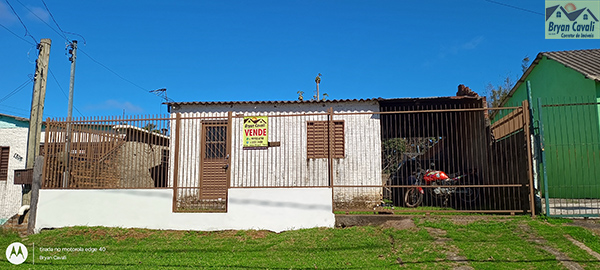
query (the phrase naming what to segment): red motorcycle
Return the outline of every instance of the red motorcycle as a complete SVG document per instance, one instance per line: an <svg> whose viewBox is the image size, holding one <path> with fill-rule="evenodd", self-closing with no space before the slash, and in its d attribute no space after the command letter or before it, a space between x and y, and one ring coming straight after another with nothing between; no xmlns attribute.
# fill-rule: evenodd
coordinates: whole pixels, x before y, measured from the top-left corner
<svg viewBox="0 0 600 270"><path fill-rule="evenodd" d="M423 198L425 194L425 189L428 189L434 198L438 198L442 201L442 205L446 207L451 196L457 194L461 200L467 203L473 203L478 197L478 193L476 189L472 187L460 187L460 185L471 185L473 181L465 181L470 177L471 179L475 178L475 174L473 173L459 175L451 178L445 172L437 170L425 170L418 168L410 177L415 187L407 189L404 199L406 207L417 207L423 202Z"/></svg>

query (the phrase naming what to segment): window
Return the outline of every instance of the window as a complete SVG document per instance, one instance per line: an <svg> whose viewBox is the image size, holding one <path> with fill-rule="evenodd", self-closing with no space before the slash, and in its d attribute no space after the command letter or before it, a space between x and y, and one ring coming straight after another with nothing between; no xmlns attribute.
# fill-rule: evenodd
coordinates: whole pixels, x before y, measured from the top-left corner
<svg viewBox="0 0 600 270"><path fill-rule="evenodd" d="M329 121L307 121L307 158L311 159L320 158L328 158L329 150L328 144L329 142L328 138L329 134ZM344 143L345 145L344 136L344 121L333 121L332 136L332 158L344 158L345 154Z"/></svg>
<svg viewBox="0 0 600 270"><path fill-rule="evenodd" d="M557 12L556 15L557 18L560 18L561 16L561 12Z"/></svg>
<svg viewBox="0 0 600 270"><path fill-rule="evenodd" d="M0 149L0 181L7 181L8 171L8 163L9 159L10 147L6 146L1 146Z"/></svg>
<svg viewBox="0 0 600 270"><path fill-rule="evenodd" d="M583 15L583 20L588 20L588 15L586 14Z"/></svg>

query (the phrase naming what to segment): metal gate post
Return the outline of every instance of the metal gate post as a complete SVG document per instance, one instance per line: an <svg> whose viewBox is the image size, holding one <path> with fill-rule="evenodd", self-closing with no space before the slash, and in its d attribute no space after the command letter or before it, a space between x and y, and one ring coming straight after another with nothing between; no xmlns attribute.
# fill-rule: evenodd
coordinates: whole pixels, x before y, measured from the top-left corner
<svg viewBox="0 0 600 270"><path fill-rule="evenodd" d="M523 118L524 128L526 139L527 150L528 156L528 167L529 189L529 195L531 216L535 218L535 197L533 183L533 172L532 151L531 153L532 146L530 138L530 126L529 105L526 99L522 102L523 114Z"/></svg>
<svg viewBox="0 0 600 270"><path fill-rule="evenodd" d="M548 188L548 181L546 168L547 164L546 162L544 145L545 141L544 134L544 127L542 113L542 102L541 98L538 98L538 108L539 130L539 137L542 167L543 178L544 192L544 196L546 204L546 215L550 217L550 206Z"/></svg>
<svg viewBox="0 0 600 270"><path fill-rule="evenodd" d="M173 194L172 211L176 213L177 205L177 196L178 192L177 187L178 178L179 162L179 155L180 135L181 117L180 113L176 113L175 124L175 131L174 150L173 178Z"/></svg>
<svg viewBox="0 0 600 270"><path fill-rule="evenodd" d="M333 139L334 133L333 129L334 127L333 120L334 110L331 106L328 110L328 169L329 187L331 188L332 196L332 210L335 211L334 195L334 191L333 186L334 186L333 171L333 157L332 153L334 148L333 147Z"/></svg>

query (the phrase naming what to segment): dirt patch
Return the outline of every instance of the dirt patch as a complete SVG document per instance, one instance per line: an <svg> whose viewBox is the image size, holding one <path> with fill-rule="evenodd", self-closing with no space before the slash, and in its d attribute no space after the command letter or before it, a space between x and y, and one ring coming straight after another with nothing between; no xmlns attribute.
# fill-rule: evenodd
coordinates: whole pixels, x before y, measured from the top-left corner
<svg viewBox="0 0 600 270"><path fill-rule="evenodd" d="M541 249L555 256L556 260L560 262L564 267L570 270L577 270L584 268L576 262L572 260L569 256L559 250L552 247L547 244L547 240L543 238L539 237L535 237L533 231L529 225L525 224L519 224L518 227L521 237L525 239L530 242L535 243Z"/></svg>
<svg viewBox="0 0 600 270"><path fill-rule="evenodd" d="M577 226L582 227L591 231L595 234L595 235L600 236L600 219L574 219L572 223L567 223L564 225L571 226Z"/></svg>
<svg viewBox="0 0 600 270"><path fill-rule="evenodd" d="M446 256L446 259L454 263L454 269L459 269L470 270L475 268L469 266L468 260L465 256L459 255L461 250L455 246L451 244L452 239L445 237L447 233L446 231L438 228L424 227L428 232L435 240L435 244L443 249Z"/></svg>
<svg viewBox="0 0 600 270"><path fill-rule="evenodd" d="M569 235L565 235L563 236L580 248L586 251L586 252L600 261L600 254L594 251L581 242L578 241L573 238Z"/></svg>
<svg viewBox="0 0 600 270"><path fill-rule="evenodd" d="M268 235L273 233L273 232L265 230L260 230L256 231L246 231L246 235L253 239L259 239L266 238Z"/></svg>
<svg viewBox="0 0 600 270"><path fill-rule="evenodd" d="M414 229L416 226L413 221L412 219L402 219L398 220L388 220L381 224L381 227L385 229L386 228L392 228L400 230Z"/></svg>
<svg viewBox="0 0 600 270"><path fill-rule="evenodd" d="M411 216L387 215L336 215L335 218L336 219L335 224L336 227L341 228L357 226L386 226L387 228L396 227L405 227L409 228L414 226Z"/></svg>
<svg viewBox="0 0 600 270"><path fill-rule="evenodd" d="M133 229L111 228L83 228L76 230L70 230L64 234L66 237L79 236L83 235L88 237L92 240L98 240L102 239L111 238L115 239L119 241L127 239L132 238L137 240L145 238L155 234L155 231L146 230L142 229Z"/></svg>

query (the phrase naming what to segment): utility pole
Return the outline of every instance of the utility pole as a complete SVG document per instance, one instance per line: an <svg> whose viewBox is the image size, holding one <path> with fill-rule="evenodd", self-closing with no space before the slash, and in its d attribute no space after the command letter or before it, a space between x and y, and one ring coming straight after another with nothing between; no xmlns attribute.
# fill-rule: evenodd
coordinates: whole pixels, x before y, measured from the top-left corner
<svg viewBox="0 0 600 270"><path fill-rule="evenodd" d="M67 122L66 147L65 146L66 152L65 154L66 158L66 169L65 174L63 178L63 187L67 189L70 175L70 165L71 143L71 138L72 136L71 131L71 127L73 104L74 83L76 62L77 40L73 40L69 46L70 46L69 52L71 55L69 59L71 62L70 80L69 91L68 109Z"/></svg>
<svg viewBox="0 0 600 270"><path fill-rule="evenodd" d="M319 86L321 79L321 75L322 77L321 73L318 73L317 77L315 78L316 86L316 100L319 101L320 99Z"/></svg>
<svg viewBox="0 0 600 270"><path fill-rule="evenodd" d="M26 168L30 169L34 167L35 158L39 153L39 145L40 145L43 116L48 68L49 58L51 43L51 39L42 39L38 45L39 53L38 58L36 61L36 67L34 79L34 84L31 108L30 117L30 123L28 137L28 146L26 164Z"/></svg>
<svg viewBox="0 0 600 270"><path fill-rule="evenodd" d="M26 168L31 169L34 167L35 159L39 154L43 117L48 68L51 43L51 39L41 39L40 43L38 44L39 54L37 59L34 80L34 85L32 99L27 146ZM31 196L30 192L31 186L26 184L23 190L22 205L28 205L30 202Z"/></svg>

